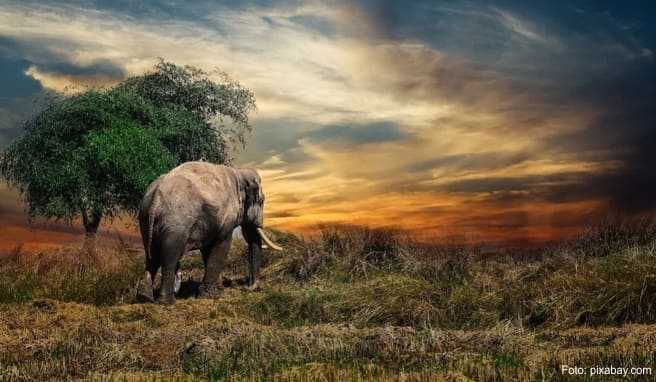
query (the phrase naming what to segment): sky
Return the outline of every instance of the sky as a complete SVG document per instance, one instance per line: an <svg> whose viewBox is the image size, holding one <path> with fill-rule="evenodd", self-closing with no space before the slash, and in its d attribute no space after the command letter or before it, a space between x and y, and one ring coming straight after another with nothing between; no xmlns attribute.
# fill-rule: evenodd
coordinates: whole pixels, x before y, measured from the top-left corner
<svg viewBox="0 0 656 382"><path fill-rule="evenodd" d="M395 228L422 239L523 245L571 237L603 216L650 214L656 206L656 141L653 137L656 72L656 7L649 1L257 1L102 1L0 1L0 151L21 133L20 122L36 110L32 100L44 91L62 91L68 86L107 86L151 69L159 58L210 70L218 67L254 92L259 110L250 117L254 131L246 148L236 152L237 164L259 170L267 196L266 225L310 236L321 225L335 224ZM29 226L17 192L0 183L0 250L22 242L35 247L76 239L80 228L42 222ZM122 222L104 230L134 231Z"/></svg>

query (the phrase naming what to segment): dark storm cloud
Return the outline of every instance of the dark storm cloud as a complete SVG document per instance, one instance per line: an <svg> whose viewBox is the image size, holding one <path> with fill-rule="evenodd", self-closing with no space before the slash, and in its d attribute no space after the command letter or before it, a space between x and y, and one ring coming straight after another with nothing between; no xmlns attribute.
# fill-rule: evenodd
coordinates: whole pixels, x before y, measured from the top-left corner
<svg viewBox="0 0 656 382"><path fill-rule="evenodd" d="M583 198L591 197L590 193L574 196L573 192L563 194L557 190L562 189L573 190L584 184L587 174L583 172L572 172L547 175L510 176L498 177L484 177L471 179L457 180L438 187L442 190L457 193L488 193L496 196L493 198L505 197L514 192L522 192L527 193L533 198L548 198L554 201L577 201ZM575 200L566 200L559 195L573 197Z"/></svg>
<svg viewBox="0 0 656 382"><path fill-rule="evenodd" d="M441 63L425 73L427 80L399 85L400 94L439 98L444 95L467 102L472 86L485 91L502 83L507 93L535 99L533 104L522 102L510 107L500 102L497 111L514 120L513 129L522 124L528 129L539 127L563 106L573 109L595 110L596 118L588 126L579 126L577 133L555 134L536 155L552 153L565 157L602 163L619 163L619 168L598 173L568 173L545 176L495 178L457 181L444 187L448 192L495 193L497 197L512 198L515 193L554 201L580 200L593 197L609 199L613 208L627 213L656 209L656 142L655 135L656 85L656 27L651 20L656 7L653 3L575 1L566 3L554 2L541 3L517 1L441 2L362 1L360 5L378 28L379 36L398 40L414 39L426 42L440 51L457 53L466 58L465 64L450 68ZM516 156L503 153L497 155L484 153L440 157L410 165L410 170L419 172L432 169L482 171L509 166L531 158L523 153ZM504 126L486 128L502 131Z"/></svg>
<svg viewBox="0 0 656 382"><path fill-rule="evenodd" d="M654 137L656 133L656 90L653 85L656 81L656 62L653 57L646 57L625 66L623 70L593 79L590 83L581 87L573 96L578 102L592 104L601 110L600 114L589 126L577 133L556 137L549 143L552 150L571 151L581 155L598 156L602 153L600 159L616 161L620 163L619 169L590 178L590 186L604 193L611 199L613 207L621 211L635 212L656 209L656 200L653 196L656 192L656 141Z"/></svg>
<svg viewBox="0 0 656 382"><path fill-rule="evenodd" d="M81 65L76 63L64 61L54 61L42 63L38 67L41 71L53 74L76 76L81 76L104 77L117 80L125 78L126 74L125 70L120 66L108 60L100 60L92 63Z"/></svg>
<svg viewBox="0 0 656 382"><path fill-rule="evenodd" d="M402 131L396 123L392 122L377 122L367 124L329 125L307 133L307 137L314 141L349 146L356 146L371 143L379 143L399 141L409 138L408 133Z"/></svg>
<svg viewBox="0 0 656 382"><path fill-rule="evenodd" d="M39 82L28 76L24 73L29 68L30 62L10 52L9 50L4 48L0 39L0 150L4 149L8 143L19 135L21 131L20 127L20 123L30 115L33 104L32 102L35 96L43 90Z"/></svg>
<svg viewBox="0 0 656 382"><path fill-rule="evenodd" d="M21 66L23 77L26 77L24 73L26 68L33 65L40 71L51 74L87 77L101 77L118 80L126 77L126 72L122 66L109 60L97 60L93 62L82 64L74 61L72 57L61 52L71 52L83 50L83 46L73 42L61 40L35 39L19 40L0 36L0 53L8 59L0 59L0 63L7 60Z"/></svg>
<svg viewBox="0 0 656 382"><path fill-rule="evenodd" d="M21 123L34 113L39 107L39 103L35 103L44 89L40 82L27 74L28 69L33 67L43 73L76 78L92 78L97 77L106 80L120 80L126 76L125 71L118 65L106 60L101 60L88 64L82 65L74 62L68 57L58 52L53 48L68 48L73 49L75 44L66 41L18 40L0 36L0 92L0 149L5 148L10 141L21 134Z"/></svg>
<svg viewBox="0 0 656 382"><path fill-rule="evenodd" d="M624 65L628 59L654 54L656 26L650 19L656 6L651 4L634 5L629 2L621 6L606 2L573 1L565 4L560 2L491 1L423 1L409 2L393 1L360 1L364 14L371 18L371 24L385 26L381 35L396 41L419 41L459 59L449 66L437 65L439 71L428 72L426 89L447 89L442 93L451 96L460 94L457 90L502 78L507 81L508 91L540 97L556 103L561 101L562 94L589 80L591 74L615 69Z"/></svg>
<svg viewBox="0 0 656 382"><path fill-rule="evenodd" d="M453 181L439 186L426 186L417 188L417 190L435 190L464 195L479 195L478 199L498 207L518 205L529 205L536 202L561 203L582 202L592 200L605 200L609 202L611 209L607 212L631 213L652 211L656 204L649 197L653 195L654 189L653 177L643 174L639 176L621 171L617 172L598 174L592 174L588 172L571 172L546 175L536 175L480 178Z"/></svg>
<svg viewBox="0 0 656 382"><path fill-rule="evenodd" d="M0 103L4 99L30 96L42 90L40 83L32 78L26 75L25 72L28 68L30 64L28 60L0 56L0 84L3 84L0 88Z"/></svg>
<svg viewBox="0 0 656 382"><path fill-rule="evenodd" d="M502 57L505 50L518 48L508 36L508 32L497 18L491 2L451 1L416 1L410 2L399 0L384 1L367 0L359 2L364 14L370 18L370 23L375 26L379 36L395 40L419 40L428 44L440 51L452 52L475 61L489 61L489 59Z"/></svg>
<svg viewBox="0 0 656 382"><path fill-rule="evenodd" d="M440 51L454 52L474 60L482 59L489 65L509 62L505 58L517 59L517 56L508 57L506 50L512 49L517 53L534 53L538 51L514 37L546 41L551 37L564 40L566 45L588 40L612 44L619 43L628 47L641 48L639 36L652 36L656 27L650 20L656 8L652 2L638 1L625 2L576 0L565 2L529 2L520 0L468 1L434 1L430 0L409 2L401 0L378 1L374 0L364 0L357 2L372 24L380 26L381 35L397 40L418 40L429 43ZM544 45L536 44L533 48L544 48ZM541 67L534 60L532 67Z"/></svg>
<svg viewBox="0 0 656 382"><path fill-rule="evenodd" d="M585 192L609 199L613 209L627 213L650 211L656 209L656 200L653 196L656 192L656 142L653 138L656 131L656 119L653 114L656 109L656 58L653 51L656 40L656 28L649 18L656 9L652 4L633 5L629 2L620 6L618 2L572 3L580 8L575 8L576 18L567 16L573 12L561 12L565 17L558 19L562 30L579 32L572 39L571 44L578 47L586 43L579 56L574 51L570 62L575 62L578 68L575 81L569 81L571 75L558 76L564 86L554 96L562 103L569 103L597 111L597 117L577 133L555 137L551 149L570 153L575 156L594 158L603 161L620 163L618 169L581 177L580 183L570 189L563 187L553 190L554 196L578 195ZM555 14L556 10L551 7L543 11L545 15ZM563 56L561 61L567 66L567 61Z"/></svg>
<svg viewBox="0 0 656 382"><path fill-rule="evenodd" d="M61 52L73 52L82 48L80 43L62 39L55 39L44 38L36 39L9 37L0 35L0 53L3 57L26 61L32 64L43 64L61 62L66 60L66 56Z"/></svg>

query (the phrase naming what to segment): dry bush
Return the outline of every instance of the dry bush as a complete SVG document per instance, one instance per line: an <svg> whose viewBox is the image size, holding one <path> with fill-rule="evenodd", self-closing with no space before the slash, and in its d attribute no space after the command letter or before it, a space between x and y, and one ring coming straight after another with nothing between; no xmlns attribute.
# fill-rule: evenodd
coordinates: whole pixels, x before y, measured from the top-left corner
<svg viewBox="0 0 656 382"><path fill-rule="evenodd" d="M295 242L296 246L301 248L291 259L286 261L287 265L286 272L300 281L307 280L322 272L354 279L366 277L369 272L382 267L388 267L398 264L406 252L405 243L400 239L401 233L394 230L378 229L350 226L322 226L318 240L306 242Z"/></svg>
<svg viewBox="0 0 656 382"><path fill-rule="evenodd" d="M569 243L565 243L565 247L581 256L602 257L634 247L642 247L654 244L656 236L656 220L649 217L642 217L633 219L621 218L608 218L597 223L591 226L587 229L577 238Z"/></svg>
<svg viewBox="0 0 656 382"><path fill-rule="evenodd" d="M269 311L287 325L328 322L354 322L360 325L403 324L457 328L490 328L498 322L509 321L533 327L615 324L627 322L656 323L656 248L652 231L656 225L646 219L632 222L606 223L591 229L578 240L541 251L530 250L524 258L518 251L484 254L477 247L429 246L414 242L394 231L388 231L333 227L324 228L318 241L300 242L294 255L281 258L281 264L269 273L273 280L284 281L283 275L291 275L291 283L305 285L306 291L299 291L297 287L272 291L272 295L257 302L252 310L257 317ZM297 308L300 316L288 312Z"/></svg>
<svg viewBox="0 0 656 382"><path fill-rule="evenodd" d="M69 246L53 252L27 253L18 248L0 262L0 280L3 286L0 290L0 303L22 302L36 298L51 298L60 300L105 305L132 301L132 295L137 282L142 273L143 263L140 257L140 252L131 249L121 242L114 248L98 248L94 251Z"/></svg>

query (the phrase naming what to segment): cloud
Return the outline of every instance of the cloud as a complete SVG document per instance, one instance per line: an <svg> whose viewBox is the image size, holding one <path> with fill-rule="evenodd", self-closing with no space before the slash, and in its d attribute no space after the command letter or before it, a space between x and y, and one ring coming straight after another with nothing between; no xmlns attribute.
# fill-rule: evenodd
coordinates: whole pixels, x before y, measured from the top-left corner
<svg viewBox="0 0 656 382"><path fill-rule="evenodd" d="M656 176L652 170L656 164L656 146L650 137L656 124L656 119L653 112L656 92L651 84L656 81L656 62L650 58L643 58L613 73L606 73L578 89L575 95L578 102L597 105L598 113L584 128L570 134L554 137L547 141L550 150L576 152L581 156L587 156L598 161L614 162L618 165L610 171L591 177L588 181L589 186L604 194L610 199L612 207L620 211L628 212L649 211L656 209L656 203L652 196L656 190Z"/></svg>
<svg viewBox="0 0 656 382"><path fill-rule="evenodd" d="M85 44L64 39L46 39L22 40L17 36L4 37L0 36L0 52L6 57L3 61L13 67L4 67L6 73L13 76L15 80L20 80L24 86L29 86L29 96L45 88L61 92L72 86L101 86L116 83L127 76L124 68L108 59L102 58L88 61L80 60L70 56L69 53L83 48ZM14 93L21 88L15 83L9 83L5 89L10 89ZM18 71L17 65L21 65Z"/></svg>
<svg viewBox="0 0 656 382"><path fill-rule="evenodd" d="M481 171L505 168L522 162L529 159L530 155L527 153L487 152L482 153L473 153L457 154L440 156L424 161L414 163L409 166L408 170L414 172L418 172L438 169L443 170L448 169L452 171Z"/></svg>
<svg viewBox="0 0 656 382"><path fill-rule="evenodd" d="M312 15L304 14L294 15L289 17L288 20L293 23L300 25L309 30L325 36L331 37L335 37L337 33L337 29L334 23L328 18L321 16Z"/></svg>
<svg viewBox="0 0 656 382"><path fill-rule="evenodd" d="M400 141L408 138L408 134L400 129L398 125L392 122L387 121L385 122L377 122L366 124L338 125L328 125L312 131L306 134L308 138L318 143L327 143L339 146L345 148L367 144L391 142Z"/></svg>
<svg viewBox="0 0 656 382"><path fill-rule="evenodd" d="M8 140L20 131L14 127L23 114L14 113L33 90L44 88L61 90L70 85L106 85L150 68L158 57L209 69L219 66L256 93L259 111L251 120L255 130L248 148L239 155L240 164L258 169L264 178L269 224L304 231L324 221L378 226L400 225L406 230L444 237L466 230L491 240L545 240L573 234L575 227L611 208L634 212L654 208L653 146L651 142L654 59L649 20L618 6L604 13L604 5L588 4L581 12L562 4L535 5L529 2L417 2L385 1L335 2L203 1L190 4L179 2L80 1L7 3L0 6L0 47L11 92L0 104L0 140Z"/></svg>
<svg viewBox="0 0 656 382"><path fill-rule="evenodd" d="M31 115L34 102L33 97L26 97L24 98L18 98L4 99L0 100L0 150L4 149L11 141L22 133L21 127L21 123Z"/></svg>
<svg viewBox="0 0 656 382"><path fill-rule="evenodd" d="M25 74L39 82L43 88L61 93L74 93L84 88L91 87L103 87L118 83L123 77L108 76L102 73L96 73L91 75L81 74L74 74L48 71L44 71L35 66L30 66L25 72Z"/></svg>
<svg viewBox="0 0 656 382"><path fill-rule="evenodd" d="M498 8L493 8L499 17L499 20L502 25L510 31L526 39L536 42L543 43L547 43L548 39L543 35L535 30L535 27L531 25L527 22L521 19L509 12Z"/></svg>
<svg viewBox="0 0 656 382"><path fill-rule="evenodd" d="M7 57L9 58L2 57L0 60L0 83L4 84L0 90L0 102L5 101L11 98L28 97L42 90L39 82L25 75L25 71L29 68L29 61Z"/></svg>
<svg viewBox="0 0 656 382"><path fill-rule="evenodd" d="M0 57L0 83L3 85L0 88L0 150L4 148L9 142L20 134L20 123L30 115L34 99L43 89L40 83L32 78L26 75L25 72L29 66L29 62L14 55L2 51L2 45L0 42L0 50L3 54Z"/></svg>

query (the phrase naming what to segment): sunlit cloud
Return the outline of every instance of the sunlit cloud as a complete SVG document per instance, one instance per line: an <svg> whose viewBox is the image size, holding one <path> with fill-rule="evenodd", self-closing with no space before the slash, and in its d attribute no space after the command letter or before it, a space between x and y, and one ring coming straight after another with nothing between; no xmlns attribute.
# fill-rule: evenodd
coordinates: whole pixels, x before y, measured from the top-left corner
<svg viewBox="0 0 656 382"><path fill-rule="evenodd" d="M504 27L522 37L535 42L543 43L547 43L548 41L547 37L536 31L535 27L507 11L500 9L495 9L501 23Z"/></svg>

